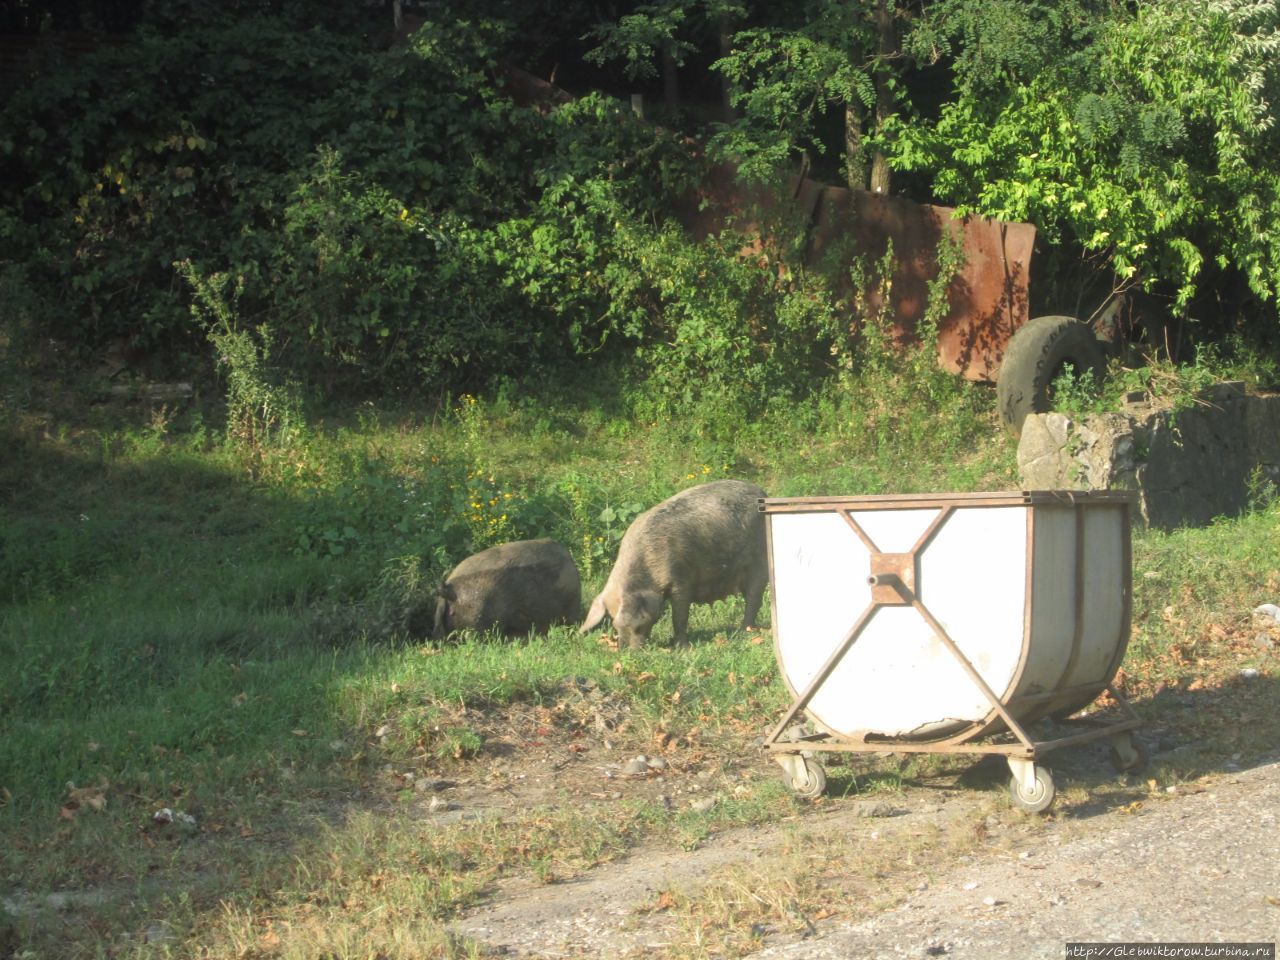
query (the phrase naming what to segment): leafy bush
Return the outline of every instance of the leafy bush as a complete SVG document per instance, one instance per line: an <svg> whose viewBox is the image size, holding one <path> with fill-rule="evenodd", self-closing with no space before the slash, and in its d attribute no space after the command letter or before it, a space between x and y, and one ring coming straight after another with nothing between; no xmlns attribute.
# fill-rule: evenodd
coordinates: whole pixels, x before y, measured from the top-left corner
<svg viewBox="0 0 1280 960"><path fill-rule="evenodd" d="M956 43L956 93L935 123L898 123L890 144L899 167L930 171L938 194L984 216L1034 222L1051 243L1066 242L1114 271L1120 284L1160 285L1169 290L1176 310L1185 313L1209 265L1236 270L1260 300L1273 300L1280 291L1275 200L1280 184L1270 160L1278 147L1275 108L1280 18L1274 4L1181 0L1088 12L1089 3L1040 4L1061 9L1043 17L1028 18L1023 4L974 4L950 0L927 23L943 31L917 37L919 48Z"/></svg>

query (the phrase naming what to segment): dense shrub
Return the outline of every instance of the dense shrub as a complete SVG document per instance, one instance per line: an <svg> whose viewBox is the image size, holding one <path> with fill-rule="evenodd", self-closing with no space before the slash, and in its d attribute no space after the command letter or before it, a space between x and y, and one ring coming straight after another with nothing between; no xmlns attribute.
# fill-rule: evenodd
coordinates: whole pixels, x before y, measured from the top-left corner
<svg viewBox="0 0 1280 960"><path fill-rule="evenodd" d="M168 372L180 361L227 370L229 345L253 354L255 383L288 382L341 397L406 389L435 396L480 388L495 378L552 373L565 362L600 353L628 357L647 385L642 414L660 417L705 402L759 410L771 397L796 395L848 353L849 325L836 323L823 283L777 253L743 256L744 238L730 234L696 242L677 224L672 207L699 179L702 160L682 137L637 119L622 102L591 94L551 111L519 106L505 92L498 63L502 31L488 23L427 23L402 47L378 51L357 33L297 29L292 20L246 15L172 34L142 31L132 41L46 73L4 106L0 142L0 263L23 290L23 322L89 354L122 339ZM221 303L216 338L200 304L212 284L235 292L234 305Z"/></svg>

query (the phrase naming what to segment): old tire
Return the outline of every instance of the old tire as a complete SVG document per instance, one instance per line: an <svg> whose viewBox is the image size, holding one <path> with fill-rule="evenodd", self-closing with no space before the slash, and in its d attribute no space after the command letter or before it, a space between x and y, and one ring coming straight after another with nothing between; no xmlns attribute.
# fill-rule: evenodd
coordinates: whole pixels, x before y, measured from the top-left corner
<svg viewBox="0 0 1280 960"><path fill-rule="evenodd" d="M1088 325L1068 316L1046 316L1033 319L1015 332L1008 345L997 377L997 398L1002 419L1013 434L1019 437L1026 415L1052 410L1052 385L1069 363L1078 377L1088 375L1100 383L1106 368L1106 348Z"/></svg>

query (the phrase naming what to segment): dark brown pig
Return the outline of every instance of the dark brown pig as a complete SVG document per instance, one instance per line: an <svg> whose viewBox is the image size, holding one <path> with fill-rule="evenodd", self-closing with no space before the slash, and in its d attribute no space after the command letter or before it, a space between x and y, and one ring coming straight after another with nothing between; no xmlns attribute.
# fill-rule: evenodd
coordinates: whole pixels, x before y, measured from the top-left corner
<svg viewBox="0 0 1280 960"><path fill-rule="evenodd" d="M553 540L539 539L501 544L470 556L455 567L442 584L436 606L433 636L440 637L467 628L479 631L495 629L506 635L524 635L531 631L544 632L553 625L576 620L581 610L581 589L578 571L567 549Z"/></svg>
<svg viewBox="0 0 1280 960"><path fill-rule="evenodd" d="M744 627L754 625L768 578L764 520L757 503L766 493L754 484L725 479L687 489L636 517L622 539L619 554L603 590L593 601L580 632L593 630L607 614L618 632L620 645L640 647L661 615L666 603L670 601L675 644L685 645L690 604L714 601L738 593L745 599Z"/></svg>

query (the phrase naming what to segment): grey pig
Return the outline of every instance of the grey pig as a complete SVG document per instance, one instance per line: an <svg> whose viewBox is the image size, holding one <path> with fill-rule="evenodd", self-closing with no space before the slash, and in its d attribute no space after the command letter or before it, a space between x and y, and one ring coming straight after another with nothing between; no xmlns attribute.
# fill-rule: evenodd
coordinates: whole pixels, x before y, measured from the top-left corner
<svg viewBox="0 0 1280 960"><path fill-rule="evenodd" d="M583 633L595 628L607 614L618 631L619 643L634 648L640 647L661 615L666 602L671 603L675 645L686 645L690 603L710 602L738 593L745 599L744 626L754 626L768 578L764 520L757 501L766 495L760 487L737 480L713 481L681 492L636 517L623 537L616 562L601 593L594 600L581 627Z"/></svg>
<svg viewBox="0 0 1280 960"><path fill-rule="evenodd" d="M543 632L555 624L576 621L581 609L581 589L578 571L567 549L551 539L539 539L506 543L484 550L465 559L449 573L439 591L434 620L433 637L443 637L455 631L468 628L480 631L496 628L505 635L524 635L532 631Z"/></svg>

